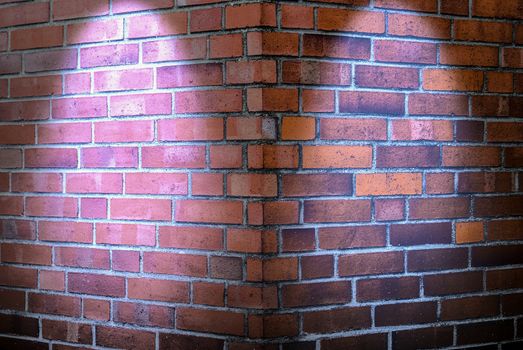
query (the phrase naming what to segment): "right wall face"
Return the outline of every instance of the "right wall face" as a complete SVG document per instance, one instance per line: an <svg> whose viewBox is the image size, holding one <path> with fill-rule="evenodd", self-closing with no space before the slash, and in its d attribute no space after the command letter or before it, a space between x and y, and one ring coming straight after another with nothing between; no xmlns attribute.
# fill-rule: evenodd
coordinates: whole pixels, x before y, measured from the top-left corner
<svg viewBox="0 0 523 350"><path fill-rule="evenodd" d="M321 0L277 3L277 26L252 35L249 39L261 41L258 53L278 62L277 85L262 88L259 110L276 115L279 127L277 142L256 148L263 156L263 169L278 174L278 197L264 201L264 225L278 232L278 255L263 260L263 281L278 285L278 308L265 311L262 338L292 337L295 343L284 345L282 349L388 349L454 348L488 345L485 349L506 349L520 345L523 296L523 200L522 189L523 146L523 74L523 5L520 0L494 1Z"/></svg>

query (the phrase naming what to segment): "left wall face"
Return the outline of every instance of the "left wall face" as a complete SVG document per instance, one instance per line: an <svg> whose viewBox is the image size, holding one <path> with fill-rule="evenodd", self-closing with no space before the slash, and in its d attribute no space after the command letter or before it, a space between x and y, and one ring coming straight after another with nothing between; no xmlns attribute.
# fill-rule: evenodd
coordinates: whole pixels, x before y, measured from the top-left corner
<svg viewBox="0 0 523 350"><path fill-rule="evenodd" d="M149 0L92 0L10 1L0 4L0 237L1 241L0 292L0 348L63 349L69 343L116 348L169 348L171 343L189 349L197 343L207 349L223 349L225 336L234 340L255 332L256 323L249 328L246 307L263 308L259 300L265 292L256 283L261 277L252 272L255 256L262 253L262 235L274 235L251 227L262 223L260 198L277 194L274 179L264 174L247 174L248 168L256 166L256 154L248 158L248 145L276 138L275 120L248 113L257 105L257 90L246 89L246 85L276 82L276 62L257 59L254 40L247 45L247 33L263 25L276 25L275 4L231 6L231 2L216 0ZM266 244L265 251L276 249Z"/></svg>

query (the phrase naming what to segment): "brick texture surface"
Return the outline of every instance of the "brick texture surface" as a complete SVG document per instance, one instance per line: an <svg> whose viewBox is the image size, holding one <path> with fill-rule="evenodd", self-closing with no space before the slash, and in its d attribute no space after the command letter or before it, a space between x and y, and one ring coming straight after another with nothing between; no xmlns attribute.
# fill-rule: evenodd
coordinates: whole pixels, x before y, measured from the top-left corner
<svg viewBox="0 0 523 350"><path fill-rule="evenodd" d="M523 264L523 6L521 0L233 0L0 0L0 348L48 350L101 349L331 350L346 349L520 349L523 342Z"/></svg>

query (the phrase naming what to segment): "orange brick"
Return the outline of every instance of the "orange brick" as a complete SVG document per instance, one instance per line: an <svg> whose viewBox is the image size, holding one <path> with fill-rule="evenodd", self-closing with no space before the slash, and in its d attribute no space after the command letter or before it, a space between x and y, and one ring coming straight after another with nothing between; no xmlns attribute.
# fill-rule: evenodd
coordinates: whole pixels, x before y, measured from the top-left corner
<svg viewBox="0 0 523 350"><path fill-rule="evenodd" d="M369 146L303 146L303 168L367 168L371 166L372 160L372 148Z"/></svg>
<svg viewBox="0 0 523 350"><path fill-rule="evenodd" d="M287 28L305 28L309 29L313 28L314 23L313 12L313 7L305 6L288 5L284 4L281 8L281 23L282 27Z"/></svg>
<svg viewBox="0 0 523 350"><path fill-rule="evenodd" d="M237 6L227 6L225 12L225 24L227 29L246 28L264 26L276 26L276 9L275 4L265 3L261 4L257 3L251 4L244 4Z"/></svg>
<svg viewBox="0 0 523 350"><path fill-rule="evenodd" d="M456 243L461 244L465 243L469 243L480 242L484 240L484 231L483 222L457 222L456 225Z"/></svg>
<svg viewBox="0 0 523 350"><path fill-rule="evenodd" d="M281 136L282 140L311 140L315 138L316 131L315 118L302 116L298 117L291 116L287 116L282 118L282 125Z"/></svg>
<svg viewBox="0 0 523 350"><path fill-rule="evenodd" d="M477 66L498 66L498 61L499 51L497 47L470 45L458 45L442 44L440 47L440 63L450 65Z"/></svg>
<svg viewBox="0 0 523 350"><path fill-rule="evenodd" d="M355 32L376 33L384 33L385 29L385 20L384 13L379 12L361 11L355 11L336 8L318 8L318 29L322 30Z"/></svg>
<svg viewBox="0 0 523 350"><path fill-rule="evenodd" d="M378 173L374 174L356 174L356 196L379 195L398 195L421 194L422 190L422 173Z"/></svg>
<svg viewBox="0 0 523 350"><path fill-rule="evenodd" d="M483 73L479 71L463 70L452 70L432 69L428 69L423 72L423 88L427 90L452 91L480 91L483 86Z"/></svg>
<svg viewBox="0 0 523 350"><path fill-rule="evenodd" d="M441 18L425 16L420 16L396 14L390 14L388 20L388 33L393 35L406 36L412 36L433 38L446 39L450 39L450 20Z"/></svg>

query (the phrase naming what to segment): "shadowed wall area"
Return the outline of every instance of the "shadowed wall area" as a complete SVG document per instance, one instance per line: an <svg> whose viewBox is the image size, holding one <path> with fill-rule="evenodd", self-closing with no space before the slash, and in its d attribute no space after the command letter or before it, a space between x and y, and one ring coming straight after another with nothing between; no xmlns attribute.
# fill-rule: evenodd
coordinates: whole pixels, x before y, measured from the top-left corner
<svg viewBox="0 0 523 350"><path fill-rule="evenodd" d="M523 347L523 96L523 4L521 0L408 0L224 1L217 0L0 0L0 349L72 350L89 349L214 349L218 350L457 349L509 350Z"/></svg>

